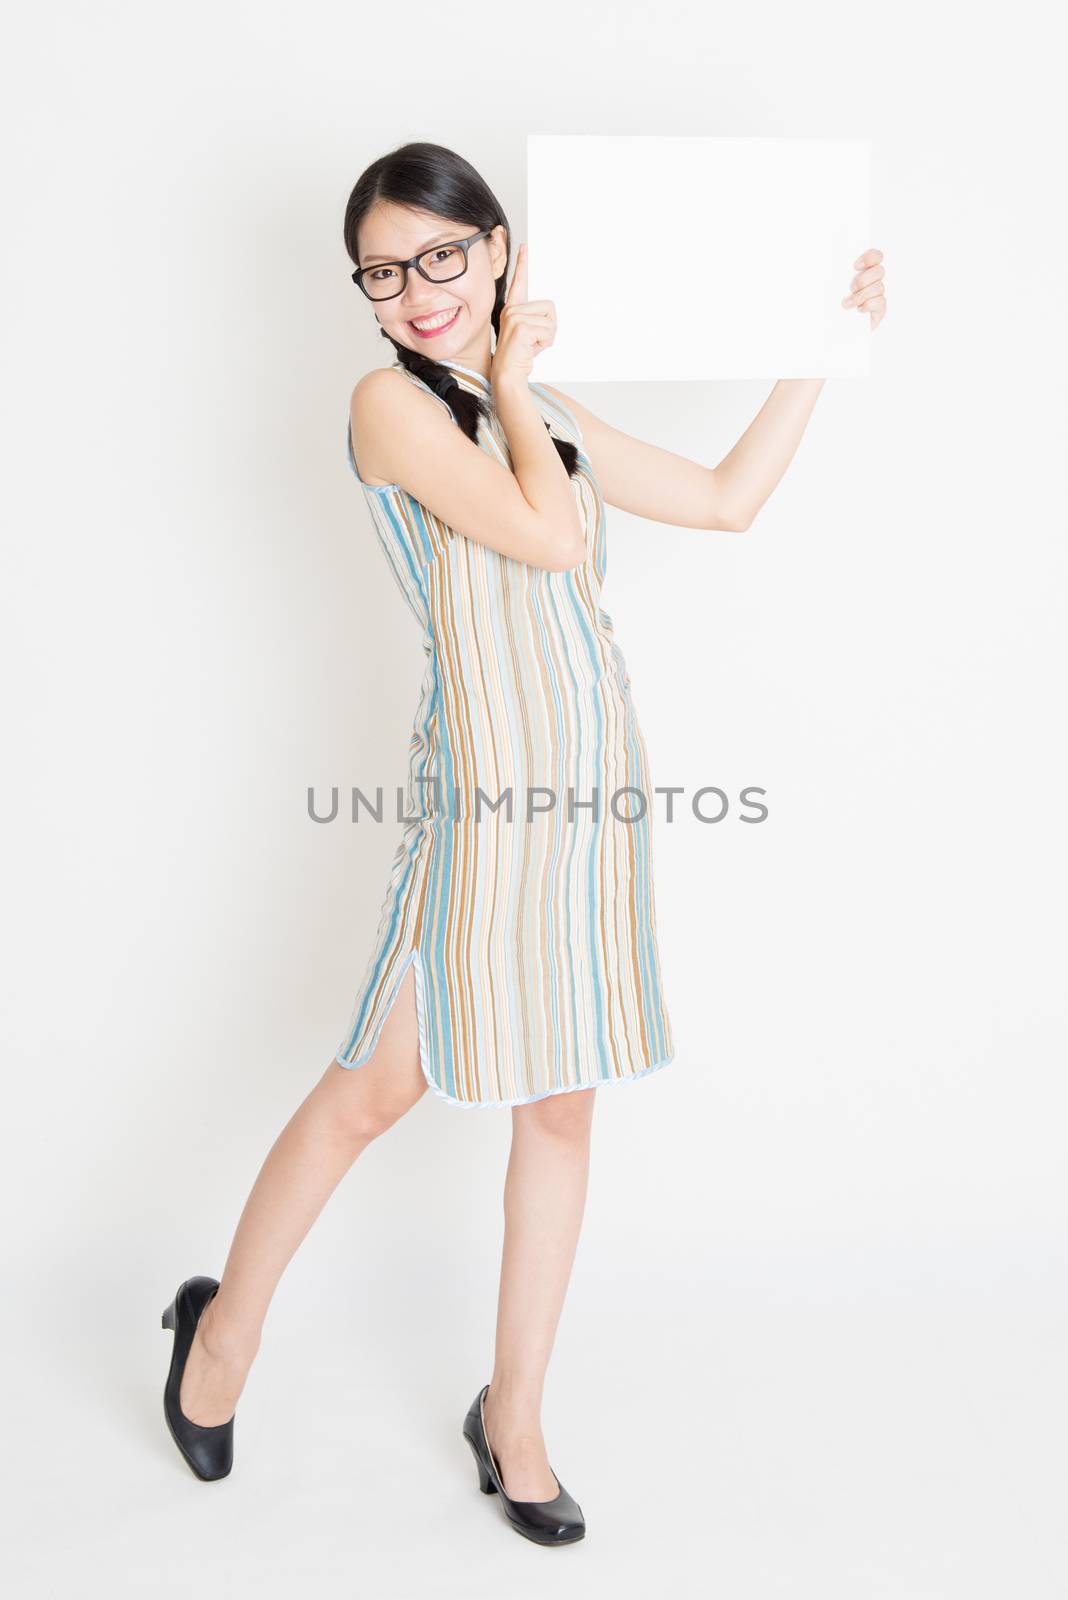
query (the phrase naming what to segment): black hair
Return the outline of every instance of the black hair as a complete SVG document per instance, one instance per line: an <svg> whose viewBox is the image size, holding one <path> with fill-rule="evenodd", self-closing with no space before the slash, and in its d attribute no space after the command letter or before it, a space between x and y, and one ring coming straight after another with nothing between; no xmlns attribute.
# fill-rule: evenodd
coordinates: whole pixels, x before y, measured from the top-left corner
<svg viewBox="0 0 1068 1600"><path fill-rule="evenodd" d="M360 223L375 203L384 200L469 224L473 232L503 225L508 242L504 271L496 281L496 296L491 318L495 337L499 336L501 313L505 299L508 263L511 256L511 231L502 207L480 174L464 158L446 147L426 142L410 142L380 157L363 172L350 194L345 213L343 234L345 247L355 267L359 267L357 234ZM461 387L447 366L398 343L382 327L381 333L394 347L402 364L443 398L459 426L473 442L477 440L477 422L488 413L481 397ZM570 477L574 470L578 452L574 443L553 437L553 441Z"/></svg>

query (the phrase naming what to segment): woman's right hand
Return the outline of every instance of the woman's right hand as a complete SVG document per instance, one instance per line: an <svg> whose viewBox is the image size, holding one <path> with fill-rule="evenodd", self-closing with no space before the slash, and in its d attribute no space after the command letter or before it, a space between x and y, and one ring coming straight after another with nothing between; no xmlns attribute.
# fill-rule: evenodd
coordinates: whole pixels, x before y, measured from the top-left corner
<svg viewBox="0 0 1068 1600"><path fill-rule="evenodd" d="M549 300L526 301L527 285L527 246L524 242L519 245L512 281L501 310L500 329L491 363L490 382L494 386L511 378L518 378L525 384L530 378L534 359L539 351L554 344L556 328L556 315L554 303Z"/></svg>

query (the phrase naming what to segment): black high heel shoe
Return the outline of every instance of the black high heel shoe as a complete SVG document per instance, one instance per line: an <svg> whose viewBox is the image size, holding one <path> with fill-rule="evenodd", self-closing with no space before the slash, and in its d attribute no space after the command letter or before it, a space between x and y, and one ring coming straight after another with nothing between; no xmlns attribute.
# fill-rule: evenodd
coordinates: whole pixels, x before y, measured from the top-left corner
<svg viewBox="0 0 1068 1600"><path fill-rule="evenodd" d="M510 1499L505 1490L486 1435L484 1415L484 1399L489 1387L488 1383L479 1392L466 1414L462 1431L472 1451L478 1468L479 1486L484 1494L498 1493L505 1514L514 1528L526 1537L541 1544L554 1545L574 1542L584 1537L586 1530L581 1508L561 1483L559 1495L548 1501L527 1502Z"/></svg>
<svg viewBox="0 0 1068 1600"><path fill-rule="evenodd" d="M174 1330L174 1336L170 1367L164 1393L164 1414L171 1433L181 1453L197 1477L206 1482L224 1478L231 1470L233 1457L234 1416L222 1424L205 1426L193 1422L182 1413L179 1402L182 1377L198 1323L207 1305L219 1288L219 1282L209 1277L196 1275L181 1284L172 1303L162 1314L162 1327Z"/></svg>

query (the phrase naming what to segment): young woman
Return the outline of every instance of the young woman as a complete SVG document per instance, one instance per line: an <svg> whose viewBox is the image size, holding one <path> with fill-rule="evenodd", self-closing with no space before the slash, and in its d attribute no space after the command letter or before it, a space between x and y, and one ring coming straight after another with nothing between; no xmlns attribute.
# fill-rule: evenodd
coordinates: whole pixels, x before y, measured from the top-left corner
<svg viewBox="0 0 1068 1600"><path fill-rule="evenodd" d="M358 283L397 359L360 379L351 398L347 450L388 562L422 630L426 669L413 729L405 820L369 962L338 1052L270 1150L242 1213L221 1279L186 1279L162 1319L175 1332L164 1413L183 1456L201 1479L225 1477L232 1465L234 1414L275 1288L301 1240L361 1151L430 1090L454 1107L512 1107L512 1142L504 1194L505 1228L493 1369L462 1421L484 1493L495 1493L514 1528L542 1544L568 1543L584 1536L583 1513L551 1468L540 1426L541 1394L583 1218L595 1087L637 1081L674 1056L657 946L648 814L649 774L625 662L599 598L605 574L605 502L663 523L708 530L746 530L794 456L823 380L782 380L728 456L714 469L620 433L558 390L531 380L535 357L556 335L553 303L527 300L525 246L505 292L512 235L502 209L475 169L449 149L418 142L385 155L361 176L348 201L343 234ZM880 252L863 255L846 301L880 320L886 309Z"/></svg>

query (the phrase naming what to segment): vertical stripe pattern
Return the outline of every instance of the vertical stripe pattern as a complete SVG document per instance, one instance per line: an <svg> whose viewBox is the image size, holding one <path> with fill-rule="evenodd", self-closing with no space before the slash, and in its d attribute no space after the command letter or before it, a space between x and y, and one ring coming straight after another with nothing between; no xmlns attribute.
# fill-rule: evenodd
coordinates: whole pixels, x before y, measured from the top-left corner
<svg viewBox="0 0 1068 1600"><path fill-rule="evenodd" d="M650 834L651 788L645 743L633 707L626 665L600 597L606 563L604 503L573 414L539 384L529 384L552 435L573 443L579 452L572 485L585 527L587 558L572 571L552 572L513 560L449 527L398 485L371 486L360 478L348 435L348 463L364 490L377 536L403 595L422 629L426 665L411 737L405 812L374 943L336 1061L355 1068L369 1060L406 970L414 963L421 1065L428 1085L450 1104L509 1107L575 1089L634 1080L674 1058L657 945ZM493 411L490 383L475 370L447 361L458 383L487 402L489 417L479 423L477 444L510 469L507 436ZM398 360L393 366L449 407Z"/></svg>

